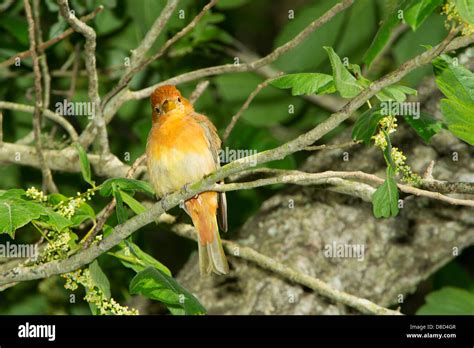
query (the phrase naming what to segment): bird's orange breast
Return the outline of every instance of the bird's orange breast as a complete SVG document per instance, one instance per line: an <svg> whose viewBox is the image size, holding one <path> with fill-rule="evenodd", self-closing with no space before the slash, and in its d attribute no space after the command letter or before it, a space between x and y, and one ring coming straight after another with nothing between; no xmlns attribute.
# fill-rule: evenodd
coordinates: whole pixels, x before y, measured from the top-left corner
<svg viewBox="0 0 474 348"><path fill-rule="evenodd" d="M147 164L150 181L156 192L159 197L177 190L181 188L185 185L199 180L216 169L216 165L209 148L209 142L202 127L190 116L177 113L172 113L169 115L162 116L153 126L149 134L147 144Z"/></svg>

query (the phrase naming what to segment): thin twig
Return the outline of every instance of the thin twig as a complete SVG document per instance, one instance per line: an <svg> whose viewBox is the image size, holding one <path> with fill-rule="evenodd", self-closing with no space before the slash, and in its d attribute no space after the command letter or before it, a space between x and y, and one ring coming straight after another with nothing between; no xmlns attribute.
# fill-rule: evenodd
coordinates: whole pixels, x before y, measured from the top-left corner
<svg viewBox="0 0 474 348"><path fill-rule="evenodd" d="M183 37L193 29L201 19L219 0L211 0L207 5L203 7L203 8L198 15L194 17L192 21L176 34L166 42L162 47L156 54L149 58L144 58L144 54L142 55L143 57L138 64L132 64L132 66L121 79L117 85L109 92L104 100L104 105L113 97L126 87L137 73L141 71L154 61L161 57L173 44ZM169 2L167 6L170 6L174 0ZM146 41L148 36L147 34L144 41ZM143 46L143 40L142 43Z"/></svg>
<svg viewBox="0 0 474 348"><path fill-rule="evenodd" d="M43 100L41 81L41 71L40 69L36 41L35 25L31 6L30 5L29 0L24 0L24 4L28 26L28 31L30 43L30 49L32 52L33 68L35 75L34 83L35 97L35 103L33 119L33 126L35 138L36 150L41 167L43 182L43 190L54 193L59 191L58 190L53 180L51 172L45 161L43 154L41 136L41 116L44 105L43 104Z"/></svg>
<svg viewBox="0 0 474 348"><path fill-rule="evenodd" d="M70 28L65 31L57 36L45 42L38 47L39 51L45 51L46 49L68 37L75 32ZM0 64L0 69L11 65L15 63L16 59L18 58L22 59L30 57L32 54L31 50L27 50L17 54L9 58ZM104 6L100 6L89 14L84 16L79 19L85 23L91 20L99 13L103 10Z"/></svg>
<svg viewBox="0 0 474 348"><path fill-rule="evenodd" d="M335 95L327 94L325 95L301 95L302 98L310 102L331 112L335 112L342 108L345 103L344 99ZM239 58L245 63L249 63L257 60L261 58L260 56L250 50L237 40L234 40L233 44L239 49L237 50L230 48L225 50L228 55ZM266 78L270 78L278 76L284 72L275 68L270 64L269 64L254 71L261 76Z"/></svg>
<svg viewBox="0 0 474 348"><path fill-rule="evenodd" d="M252 189L258 187L283 183L288 184L288 183L302 185L327 184L326 179L331 178L356 179L371 182L377 184L382 184L385 180L375 175L366 173L359 171L348 172L338 171L328 171L320 173L308 173L295 171L291 171L291 174L281 174L275 177L260 179L254 181L241 183L215 184L210 189L213 191L225 192L230 191ZM397 184L398 188L403 192L418 196L425 197L445 202L454 205L458 205L474 207L474 200L460 199L446 196L438 192L434 192L421 189L411 186L403 184Z"/></svg>
<svg viewBox="0 0 474 348"><path fill-rule="evenodd" d="M243 64L229 64L196 70L192 72L181 75L175 77L144 89L128 93L128 98L133 99L141 99L149 96L156 87L165 84L176 84L191 81L201 77L216 75L224 73L254 71L273 62L282 55L293 49L306 39L313 32L324 25L339 13L346 9L353 4L354 0L344 0L335 5L320 17L312 22L293 38L267 55L257 60Z"/></svg>
<svg viewBox="0 0 474 348"><path fill-rule="evenodd" d="M93 123L96 131L97 129L97 139L100 155L108 155L110 151L108 141L106 124L103 118L99 93L95 53L96 49L96 33L92 28L77 18L72 11L71 11L67 0L58 0L60 8L60 13L73 29L84 36L86 41L85 46L85 64L89 77L88 96L94 107Z"/></svg>
<svg viewBox="0 0 474 348"><path fill-rule="evenodd" d="M229 64L200 69L174 77L144 89L136 91L122 90L109 100L104 106L104 117L106 122L110 122L123 103L129 100L146 98L158 87L162 85L170 84L174 85L199 79L204 77L235 72L239 72L254 71L273 62L283 54L293 49L306 39L310 34L328 22L335 16L353 4L354 0L344 0L331 8L319 18L312 22L293 38L264 57L245 64ZM89 125L81 135L80 140L81 144L86 147L90 144L93 139L93 131Z"/></svg>
<svg viewBox="0 0 474 348"><path fill-rule="evenodd" d="M78 140L78 135L74 128L67 120L67 119L56 113L47 109L43 109L43 115L51 120L55 122L65 129L68 134L73 142ZM0 101L0 108L25 112L33 114L35 109L33 106L8 102L4 101Z"/></svg>
<svg viewBox="0 0 474 348"><path fill-rule="evenodd" d="M330 144L314 145L304 148L305 151L312 151L327 150L345 148L354 146L360 144L360 142L352 141L348 142L339 144Z"/></svg>
<svg viewBox="0 0 474 348"><path fill-rule="evenodd" d="M248 108L250 104L256 96L263 88L267 87L269 83L273 78L270 78L257 85L257 87L251 93L236 114L232 117L230 122L226 128L224 132L224 134L222 138L222 142L225 143L236 124L239 119L242 115Z"/></svg>
<svg viewBox="0 0 474 348"><path fill-rule="evenodd" d="M209 85L209 80L205 80L200 82L199 82L195 89L192 93L190 97L189 96L189 101L192 103L190 104L194 104L204 92Z"/></svg>

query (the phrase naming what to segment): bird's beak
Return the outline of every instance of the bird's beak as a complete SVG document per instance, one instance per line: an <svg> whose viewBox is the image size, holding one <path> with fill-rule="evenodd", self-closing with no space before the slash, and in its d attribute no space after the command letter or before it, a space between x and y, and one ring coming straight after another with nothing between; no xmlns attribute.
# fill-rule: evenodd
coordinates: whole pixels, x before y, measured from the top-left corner
<svg viewBox="0 0 474 348"><path fill-rule="evenodd" d="M175 102L170 100L166 100L163 104L163 109L165 112L166 113L170 111L175 109L176 108L176 104Z"/></svg>

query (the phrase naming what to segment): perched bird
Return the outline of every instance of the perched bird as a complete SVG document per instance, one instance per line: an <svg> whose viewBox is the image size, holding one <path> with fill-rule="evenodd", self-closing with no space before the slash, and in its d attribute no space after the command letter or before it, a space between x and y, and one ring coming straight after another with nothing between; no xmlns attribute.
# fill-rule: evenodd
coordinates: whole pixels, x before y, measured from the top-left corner
<svg viewBox="0 0 474 348"><path fill-rule="evenodd" d="M149 179L158 197L161 198L194 182L215 171L220 166L218 153L221 143L215 127L206 116L196 113L191 103L181 95L178 89L170 85L166 85L156 88L151 96L152 116L152 127L149 133L146 150ZM212 272L219 274L226 274L229 270L227 261L222 246L219 234L217 215L222 230L227 231L227 218L225 194L214 192L204 192L184 202L185 210L192 220L198 235L199 259L201 274L208 274Z"/></svg>

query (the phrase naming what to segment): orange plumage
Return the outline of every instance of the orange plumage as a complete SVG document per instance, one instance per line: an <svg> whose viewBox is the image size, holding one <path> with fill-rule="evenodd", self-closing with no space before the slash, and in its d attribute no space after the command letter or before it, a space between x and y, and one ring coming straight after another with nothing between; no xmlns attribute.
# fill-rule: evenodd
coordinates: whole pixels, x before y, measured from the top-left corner
<svg viewBox="0 0 474 348"><path fill-rule="evenodd" d="M149 179L158 197L162 197L200 179L219 168L219 158L218 153L221 143L214 126L205 116L195 112L191 103L183 97L179 91L173 86L168 85L157 88L151 95L152 115L152 127L149 134L146 148ZM204 192L185 202L185 210L190 215L198 235L200 269L202 274L213 272L220 274L228 274L228 265L220 240L217 219L218 210L222 228L227 230L225 199L225 195L214 192Z"/></svg>

